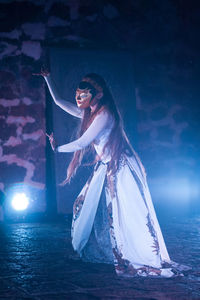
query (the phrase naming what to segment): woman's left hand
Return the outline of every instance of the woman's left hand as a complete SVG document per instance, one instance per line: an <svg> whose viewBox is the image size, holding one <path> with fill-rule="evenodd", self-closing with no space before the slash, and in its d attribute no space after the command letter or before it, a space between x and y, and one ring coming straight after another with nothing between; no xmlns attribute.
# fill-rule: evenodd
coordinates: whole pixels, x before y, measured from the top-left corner
<svg viewBox="0 0 200 300"><path fill-rule="evenodd" d="M51 145L53 151L57 150L56 149L56 143L53 135L53 131L49 136L46 132L46 135L49 139L49 141Z"/></svg>
<svg viewBox="0 0 200 300"><path fill-rule="evenodd" d="M43 66L42 65L40 72L38 73L32 73L32 75L37 76L39 76L48 77L50 74L49 70Z"/></svg>

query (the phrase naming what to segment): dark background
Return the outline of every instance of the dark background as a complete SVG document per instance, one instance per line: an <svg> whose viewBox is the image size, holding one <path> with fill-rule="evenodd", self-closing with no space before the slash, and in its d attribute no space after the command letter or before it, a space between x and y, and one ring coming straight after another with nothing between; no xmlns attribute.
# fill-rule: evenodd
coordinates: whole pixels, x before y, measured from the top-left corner
<svg viewBox="0 0 200 300"><path fill-rule="evenodd" d="M38 72L42 64L49 65L49 49L54 47L73 50L108 51L127 51L131 54L134 65L133 75L135 83L137 142L136 148L147 170L148 180L159 216L165 217L198 213L200 192L199 183L200 160L199 151L200 146L199 121L200 108L199 103L199 22L200 4L196 1L149 0L137 1L46 1L39 0L35 1L0 1L1 33L0 56L0 189L7 195L21 184L26 184L33 195L31 211L55 213L54 171L48 147L45 151L45 131L51 127L51 108L46 101L44 80L32 76L32 72ZM126 68L120 67L125 80L126 78Z"/></svg>

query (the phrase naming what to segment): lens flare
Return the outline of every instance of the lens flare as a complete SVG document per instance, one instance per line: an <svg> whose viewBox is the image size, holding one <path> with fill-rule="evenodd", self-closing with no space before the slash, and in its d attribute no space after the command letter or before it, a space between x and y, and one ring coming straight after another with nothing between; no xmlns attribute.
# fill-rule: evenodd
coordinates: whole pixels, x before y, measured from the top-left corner
<svg viewBox="0 0 200 300"><path fill-rule="evenodd" d="M16 193L13 197L12 201L11 202L13 208L18 211L25 210L26 210L29 204L29 200L25 193Z"/></svg>

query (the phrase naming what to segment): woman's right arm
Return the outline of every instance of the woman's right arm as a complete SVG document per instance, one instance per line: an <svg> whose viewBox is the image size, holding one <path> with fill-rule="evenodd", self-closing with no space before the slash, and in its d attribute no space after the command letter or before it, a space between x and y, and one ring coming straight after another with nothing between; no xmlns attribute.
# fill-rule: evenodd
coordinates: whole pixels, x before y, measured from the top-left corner
<svg viewBox="0 0 200 300"><path fill-rule="evenodd" d="M46 82L49 89L51 95L56 105L57 105L70 114L76 117L81 118L83 117L83 111L80 109L74 104L65 100L61 99L56 90L56 89L55 85L50 76L51 75L46 75L48 76L43 76Z"/></svg>
<svg viewBox="0 0 200 300"><path fill-rule="evenodd" d="M85 148L89 145L96 139L100 136L100 135L106 128L110 128L110 125L111 127L113 123L113 119L107 111L103 111L97 115L91 124L81 137L74 141L67 144L66 144L56 147L56 151L59 152L74 152ZM48 136L52 139L53 135Z"/></svg>

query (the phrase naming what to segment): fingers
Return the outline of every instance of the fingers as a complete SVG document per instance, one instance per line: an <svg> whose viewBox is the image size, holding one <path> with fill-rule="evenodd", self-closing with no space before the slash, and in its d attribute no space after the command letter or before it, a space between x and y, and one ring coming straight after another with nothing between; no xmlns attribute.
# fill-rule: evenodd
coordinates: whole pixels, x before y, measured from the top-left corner
<svg viewBox="0 0 200 300"><path fill-rule="evenodd" d="M54 138L53 135L53 131L50 135L46 133L46 135L49 139L53 139Z"/></svg>
<svg viewBox="0 0 200 300"><path fill-rule="evenodd" d="M33 76L43 76L44 77L49 75L49 72L42 72L40 73L32 73Z"/></svg>
<svg viewBox="0 0 200 300"><path fill-rule="evenodd" d="M55 151L56 145L55 138L54 140L53 131L51 134L45 133L46 135L49 139L50 144L53 151Z"/></svg>
<svg viewBox="0 0 200 300"><path fill-rule="evenodd" d="M43 76L44 77L49 75L51 73L43 66L42 65L41 70L39 73L32 73L32 75L37 76Z"/></svg>
<svg viewBox="0 0 200 300"><path fill-rule="evenodd" d="M41 68L41 74L44 76L48 76L50 73L48 69L46 68L45 68L44 64Z"/></svg>

